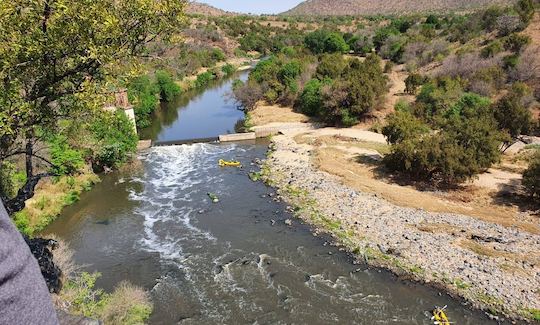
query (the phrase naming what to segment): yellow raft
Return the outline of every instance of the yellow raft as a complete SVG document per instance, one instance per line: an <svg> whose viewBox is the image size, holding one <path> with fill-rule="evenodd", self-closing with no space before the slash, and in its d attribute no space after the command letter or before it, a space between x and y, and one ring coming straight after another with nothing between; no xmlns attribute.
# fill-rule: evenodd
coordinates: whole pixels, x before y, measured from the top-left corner
<svg viewBox="0 0 540 325"><path fill-rule="evenodd" d="M241 167L241 163L237 161L226 161L222 159L220 159L218 163L219 166L222 167Z"/></svg>
<svg viewBox="0 0 540 325"><path fill-rule="evenodd" d="M446 306L443 308L438 308L438 307L433 311L433 315L432 319L436 325L449 325L451 324L449 320L444 311L444 310L446 307Z"/></svg>

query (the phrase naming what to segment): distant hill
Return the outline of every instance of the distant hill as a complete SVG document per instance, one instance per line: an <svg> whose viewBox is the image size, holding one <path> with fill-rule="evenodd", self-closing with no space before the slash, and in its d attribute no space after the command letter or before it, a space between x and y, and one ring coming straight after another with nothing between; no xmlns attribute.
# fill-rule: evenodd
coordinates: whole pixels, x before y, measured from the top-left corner
<svg viewBox="0 0 540 325"><path fill-rule="evenodd" d="M307 0L287 12L282 13L282 15L359 15L407 13L467 9L485 7L496 4L510 4L515 1L509 0Z"/></svg>
<svg viewBox="0 0 540 325"><path fill-rule="evenodd" d="M186 13L191 14L195 14L207 16L217 16L232 15L236 15L236 13L230 12L217 8L207 4L191 1L190 1L187 6Z"/></svg>

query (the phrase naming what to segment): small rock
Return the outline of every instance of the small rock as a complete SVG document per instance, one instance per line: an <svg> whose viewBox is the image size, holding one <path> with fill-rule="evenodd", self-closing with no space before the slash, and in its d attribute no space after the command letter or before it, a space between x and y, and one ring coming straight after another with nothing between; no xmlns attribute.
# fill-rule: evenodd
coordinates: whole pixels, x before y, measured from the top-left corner
<svg viewBox="0 0 540 325"><path fill-rule="evenodd" d="M284 222L286 225L291 226L292 226L292 220L288 219L287 218Z"/></svg>

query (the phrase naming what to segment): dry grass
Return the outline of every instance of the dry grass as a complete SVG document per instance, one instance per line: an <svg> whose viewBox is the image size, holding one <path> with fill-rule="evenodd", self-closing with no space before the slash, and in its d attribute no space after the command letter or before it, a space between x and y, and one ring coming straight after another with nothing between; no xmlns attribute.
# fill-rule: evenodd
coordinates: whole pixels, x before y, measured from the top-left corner
<svg viewBox="0 0 540 325"><path fill-rule="evenodd" d="M294 112L292 108L288 107L284 107L277 105L269 105L262 103L256 104L256 108L249 112L251 126L260 126L272 123L281 123L304 122L308 122L310 118L305 115L298 113Z"/></svg>
<svg viewBox="0 0 540 325"><path fill-rule="evenodd" d="M107 294L103 290L94 288L95 282L100 275L97 273L91 274L83 272L78 272L80 266L76 265L73 260L73 252L67 243L53 235L52 239L57 240L59 245L53 252L54 263L62 270L64 287L59 295L53 294L52 298L56 308L75 315L81 315L92 318L101 320L107 325L144 324L146 319L150 316L153 308L150 296L144 289L133 285L125 281L120 283L115 289L112 294Z"/></svg>
<svg viewBox="0 0 540 325"><path fill-rule="evenodd" d="M125 281L119 284L114 291L108 298L107 303L104 308L102 314L102 318L105 324L115 325L134 324L144 324L145 319L149 316L152 310L152 305L149 294L141 288L135 286Z"/></svg>
<svg viewBox="0 0 540 325"><path fill-rule="evenodd" d="M484 221L495 223L510 228L514 227L535 234L540 234L540 228L534 217L527 218L520 214L516 206L505 206L494 204L491 191L478 189L471 187L462 190L452 191L446 193L422 191L412 186L399 185L390 178L375 160L368 163L359 163L350 157L349 153L334 147L321 147L315 149L314 163L321 170L340 177L345 184L355 189L365 192L378 194L390 202L399 206L417 208L432 212L447 213L454 213L468 215Z"/></svg>
<svg viewBox="0 0 540 325"><path fill-rule="evenodd" d="M36 189L36 195L26 202L26 208L22 211L16 214L15 220L19 230L28 235L31 235L42 230L56 218L61 212L64 207L78 201L80 194L90 189L92 185L100 181L99 177L87 169L82 174L74 176L65 176L58 179L49 178L41 181Z"/></svg>

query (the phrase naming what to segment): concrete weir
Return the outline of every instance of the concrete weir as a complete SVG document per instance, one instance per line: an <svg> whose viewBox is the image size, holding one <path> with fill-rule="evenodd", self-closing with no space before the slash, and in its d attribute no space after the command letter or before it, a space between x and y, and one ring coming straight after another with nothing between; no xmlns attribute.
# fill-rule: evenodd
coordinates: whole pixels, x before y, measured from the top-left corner
<svg viewBox="0 0 540 325"><path fill-rule="evenodd" d="M142 151L151 147L162 146L170 146L187 144L200 143L223 142L234 142L255 140L258 138L262 138L279 133L278 128L268 129L258 130L255 132L239 133L220 135L217 137L204 138L188 139L184 140L162 141L141 140L138 144L138 151Z"/></svg>
<svg viewBox="0 0 540 325"><path fill-rule="evenodd" d="M232 134L220 135L219 137L219 141L222 142L232 142L236 141L255 140L256 138L256 133L254 132L250 132L248 133L240 133Z"/></svg>

